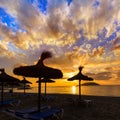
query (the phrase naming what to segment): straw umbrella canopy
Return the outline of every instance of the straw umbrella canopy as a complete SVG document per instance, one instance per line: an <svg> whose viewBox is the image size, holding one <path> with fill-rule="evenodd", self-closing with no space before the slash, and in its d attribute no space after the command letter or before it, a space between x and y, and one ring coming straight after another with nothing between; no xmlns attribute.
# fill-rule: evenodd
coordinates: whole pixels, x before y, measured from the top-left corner
<svg viewBox="0 0 120 120"><path fill-rule="evenodd" d="M81 80L92 81L93 81L93 78L83 75L82 72L83 66L80 66L79 69L79 73L74 76L70 78L68 78L68 81L79 80L79 100L81 100Z"/></svg>
<svg viewBox="0 0 120 120"><path fill-rule="evenodd" d="M20 84L21 82L24 86L24 93L25 95L26 84L33 84L31 82L25 79L25 78L24 76L23 80L20 81Z"/></svg>
<svg viewBox="0 0 120 120"><path fill-rule="evenodd" d="M18 81L20 80L11 76L6 73L4 68L3 68L1 69L0 70L1 74L0 75L0 82L2 86L0 87L2 87L1 90L1 100L3 103L3 99L4 89L4 83L12 83L10 84L14 83L12 84L20 82Z"/></svg>
<svg viewBox="0 0 120 120"><path fill-rule="evenodd" d="M39 78L39 82L40 80L42 79L40 78L51 78L55 79L62 78L63 74L62 74L61 70L45 66L43 62L45 59L52 57L52 56L51 52L47 51L43 51L45 52L42 52L41 57L39 60L36 65L26 66L21 66L17 68L16 68L13 70L14 74L21 75L26 77L30 77ZM41 101L40 102L41 90L41 82L40 81L39 83L38 88L38 111L40 111Z"/></svg>
<svg viewBox="0 0 120 120"><path fill-rule="evenodd" d="M37 84L38 82L45 83L45 95L46 97L46 93L47 83L54 83L55 81L48 78L44 78L39 81L38 79Z"/></svg>

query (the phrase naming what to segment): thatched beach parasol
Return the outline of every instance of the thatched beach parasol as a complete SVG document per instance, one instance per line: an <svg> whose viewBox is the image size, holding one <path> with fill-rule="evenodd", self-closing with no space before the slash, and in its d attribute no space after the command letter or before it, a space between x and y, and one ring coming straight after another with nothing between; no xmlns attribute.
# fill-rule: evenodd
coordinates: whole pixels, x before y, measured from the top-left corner
<svg viewBox="0 0 120 120"><path fill-rule="evenodd" d="M3 99L4 89L4 83L12 83L10 84L14 83L12 84L20 82L19 79L15 78L11 76L6 73L4 68L3 68L1 69L0 70L1 74L0 75L0 82L2 86L1 87L1 100L3 103Z"/></svg>
<svg viewBox="0 0 120 120"><path fill-rule="evenodd" d="M26 77L30 77L39 78L39 80L40 82L41 78L51 78L55 79L62 78L63 75L61 71L60 70L45 66L43 62L45 59L52 57L52 56L51 52L47 51L43 51L45 52L42 52L40 60L38 61L36 65L26 66L22 66L14 69L14 74L21 75ZM41 101L40 102L41 90L41 81L40 83L39 81L38 92L38 111L40 111Z"/></svg>
<svg viewBox="0 0 120 120"><path fill-rule="evenodd" d="M24 79L19 82L22 83L24 86L24 93L25 95L26 84L33 84L31 82L25 79L25 77L22 78Z"/></svg>
<svg viewBox="0 0 120 120"><path fill-rule="evenodd" d="M47 83L54 83L55 81L48 78L44 78L39 81L36 82L39 83L37 82L45 83L45 95L46 97L46 93Z"/></svg>
<svg viewBox="0 0 120 120"><path fill-rule="evenodd" d="M81 100L81 80L92 81L93 81L93 78L83 75L82 72L83 66L80 66L79 69L79 73L76 75L70 78L68 78L68 81L79 80L79 100Z"/></svg>

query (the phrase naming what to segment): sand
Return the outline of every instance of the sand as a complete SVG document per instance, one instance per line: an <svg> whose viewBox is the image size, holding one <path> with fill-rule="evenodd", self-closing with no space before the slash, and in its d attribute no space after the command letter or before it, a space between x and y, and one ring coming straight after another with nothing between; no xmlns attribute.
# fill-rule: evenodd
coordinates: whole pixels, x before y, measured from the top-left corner
<svg viewBox="0 0 120 120"><path fill-rule="evenodd" d="M77 102L78 97L77 95L59 94L49 94L46 96L51 96L51 99L47 100L42 100L42 105L48 105L52 107L59 107L64 109L64 113L63 118L62 120L120 120L120 97L113 97L95 96L82 96L82 99L87 100L88 104L82 104L82 105ZM6 99L10 98L10 97L21 101L19 105L17 106L6 106L0 107L0 120L17 120L17 119L3 112L3 109L8 108L17 110L18 109L28 108L37 106L37 94L29 94L23 95L23 93L13 93L13 95L12 96L7 94L5 98Z"/></svg>

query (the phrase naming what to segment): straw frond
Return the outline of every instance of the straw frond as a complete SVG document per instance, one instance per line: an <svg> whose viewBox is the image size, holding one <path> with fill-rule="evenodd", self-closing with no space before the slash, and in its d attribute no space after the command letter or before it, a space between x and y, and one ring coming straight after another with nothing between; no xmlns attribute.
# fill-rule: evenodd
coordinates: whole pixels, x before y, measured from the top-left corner
<svg viewBox="0 0 120 120"><path fill-rule="evenodd" d="M79 66L79 71L83 71L81 70L85 67L83 66Z"/></svg>
<svg viewBox="0 0 120 120"><path fill-rule="evenodd" d="M48 51L43 51L41 55L41 59L42 61L48 58L52 57L52 53Z"/></svg>
<svg viewBox="0 0 120 120"><path fill-rule="evenodd" d="M1 67L0 72L4 73L2 72L5 72L5 70L6 69L2 68Z"/></svg>

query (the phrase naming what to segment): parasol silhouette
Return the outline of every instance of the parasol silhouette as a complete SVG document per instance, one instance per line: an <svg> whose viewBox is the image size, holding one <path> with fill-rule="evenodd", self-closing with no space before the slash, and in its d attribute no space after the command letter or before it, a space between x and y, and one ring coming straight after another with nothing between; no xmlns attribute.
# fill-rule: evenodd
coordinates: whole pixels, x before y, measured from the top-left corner
<svg viewBox="0 0 120 120"><path fill-rule="evenodd" d="M83 75L82 72L83 66L80 66L79 69L79 73L76 75L70 78L68 78L68 81L79 80L79 100L81 100L81 80L92 81L93 81L93 78Z"/></svg>
<svg viewBox="0 0 120 120"><path fill-rule="evenodd" d="M12 84L17 83L21 82L18 80L20 79L15 78L11 76L6 73L4 68L3 68L1 69L0 70L1 73L0 76L1 90L1 102L3 102L4 98L3 96L4 92L4 83L9 83L7 84L11 83L10 84L14 83Z"/></svg>
<svg viewBox="0 0 120 120"><path fill-rule="evenodd" d="M26 85L29 84L33 84L31 82L25 79L25 77L22 78L24 79L19 82L22 83L24 86L24 95L25 93Z"/></svg>
<svg viewBox="0 0 120 120"><path fill-rule="evenodd" d="M45 83L45 95L46 97L46 93L47 83L51 83L56 82L48 78L44 78L40 80L41 83ZM39 82L38 80L37 83Z"/></svg>
<svg viewBox="0 0 120 120"><path fill-rule="evenodd" d="M52 56L51 52L47 51L43 51L45 52L42 52L41 57L37 63L36 65L27 66L23 66L16 68L13 70L14 74L21 75L26 77L30 77L39 78L39 82L40 80L42 79L40 78L51 78L56 79L61 78L63 77L63 73L61 72L62 71L54 68L53 68L45 66L43 62L45 59L52 57ZM40 111L41 101L40 99L41 95L41 82L40 81L38 86L38 111Z"/></svg>

